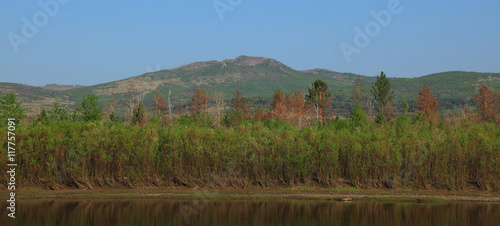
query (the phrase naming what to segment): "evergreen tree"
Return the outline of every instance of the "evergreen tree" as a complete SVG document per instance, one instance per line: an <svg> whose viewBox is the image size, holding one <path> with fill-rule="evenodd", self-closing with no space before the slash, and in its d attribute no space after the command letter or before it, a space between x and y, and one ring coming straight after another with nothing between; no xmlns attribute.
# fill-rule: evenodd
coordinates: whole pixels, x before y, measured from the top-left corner
<svg viewBox="0 0 500 226"><path fill-rule="evenodd" d="M375 123L380 124L386 123L387 121L384 115L384 113L383 115L380 111L376 116L375 121Z"/></svg>
<svg viewBox="0 0 500 226"><path fill-rule="evenodd" d="M389 118L391 114L391 103L394 97L394 90L391 90L391 85L389 79L386 78L386 76L382 70L380 76L377 76L375 84L372 86L371 91L375 101L374 100L375 107L377 110L377 112L384 114L384 118ZM378 114L377 117L379 118Z"/></svg>
<svg viewBox="0 0 500 226"><path fill-rule="evenodd" d="M60 107L57 101L53 103L53 109L50 111L49 112L50 119L56 121L65 121L69 119L69 114L66 110L66 109Z"/></svg>
<svg viewBox="0 0 500 226"><path fill-rule="evenodd" d="M406 116L409 109L409 106L405 98L405 96L403 96L403 104L402 102L403 106L404 113Z"/></svg>
<svg viewBox="0 0 500 226"><path fill-rule="evenodd" d="M369 122L365 112L362 110L362 106L359 104L357 104L354 109L351 113L351 117L353 125L356 127L360 127L364 128L368 123Z"/></svg>
<svg viewBox="0 0 500 226"><path fill-rule="evenodd" d="M10 118L14 118L17 125L21 119L22 119L26 118L26 114L24 113L25 109L21 107L22 102L17 100L15 96L15 95L11 92L5 95L0 97L0 127L3 126L7 125L7 120Z"/></svg>
<svg viewBox="0 0 500 226"><path fill-rule="evenodd" d="M83 101L81 107L77 109L76 113L77 111L78 112L82 114L82 119L85 121L97 121L101 120L103 114L101 110L99 109L98 104L98 98L97 96L93 94L88 94L90 95L84 95ZM78 118L77 114L74 115Z"/></svg>
<svg viewBox="0 0 500 226"><path fill-rule="evenodd" d="M317 120L323 121L324 117L325 117L326 111L331 104L331 98L333 97L332 95L328 90L328 84L323 81L319 79L318 78L315 82L311 83L309 87L308 88L308 92L309 92L305 97L306 100L309 105L312 106L315 111Z"/></svg>
<svg viewBox="0 0 500 226"><path fill-rule="evenodd" d="M139 106L138 104L133 111L131 122L132 125L138 125L142 126L145 124L146 116L145 110L144 106L142 102L139 102Z"/></svg>
<svg viewBox="0 0 500 226"><path fill-rule="evenodd" d="M121 121L118 117L114 111L112 111L109 116L109 120L113 122L119 122Z"/></svg>
<svg viewBox="0 0 500 226"><path fill-rule="evenodd" d="M38 114L35 121L38 122L40 122L42 124L48 124L50 120L49 116L45 110L45 109L42 108L41 112Z"/></svg>

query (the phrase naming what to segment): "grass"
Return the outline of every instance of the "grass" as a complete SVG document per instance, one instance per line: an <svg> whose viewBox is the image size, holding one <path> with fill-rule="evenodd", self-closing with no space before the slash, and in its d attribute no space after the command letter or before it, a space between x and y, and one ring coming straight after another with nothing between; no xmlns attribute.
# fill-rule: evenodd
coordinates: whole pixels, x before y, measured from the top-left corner
<svg viewBox="0 0 500 226"><path fill-rule="evenodd" d="M327 187L339 192L356 192L360 189L384 188L419 189L436 188L454 190L461 190L473 184L484 190L498 190L500 186L500 138L500 127L495 123L484 123L476 124L465 122L456 125L434 124L419 121L381 125L371 124L362 128L352 126L348 120L332 121L326 124L297 129L287 123L246 121L233 127L217 127L200 124L195 120L184 119L178 123L166 128L153 124L142 127L125 125L106 121L86 123L82 122L65 122L19 126L16 132L18 169L16 181L50 188L65 187L86 188L90 186L122 186L134 188L145 186L177 186L211 188L288 187L295 190L308 192L311 186L317 185ZM0 183L7 184L6 155L0 155ZM0 140L0 146L6 147L6 140ZM338 187L348 183L355 187Z"/></svg>

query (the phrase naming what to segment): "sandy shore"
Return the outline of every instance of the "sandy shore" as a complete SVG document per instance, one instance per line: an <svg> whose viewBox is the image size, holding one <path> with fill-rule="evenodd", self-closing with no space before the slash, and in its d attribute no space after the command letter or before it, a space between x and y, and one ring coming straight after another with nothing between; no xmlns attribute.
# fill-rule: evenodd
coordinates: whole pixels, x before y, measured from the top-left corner
<svg viewBox="0 0 500 226"><path fill-rule="evenodd" d="M186 200L193 199L234 200L282 199L307 200L342 200L346 198L350 198L354 201L358 200L373 201L391 201L414 202L448 202L452 201L467 202L500 202L500 192L473 190L458 191L436 190L410 190L400 189L396 190L386 189L371 189L367 190L347 187L333 188L316 188L304 187L282 188L255 188L239 189L225 188L221 189L176 187L170 188L146 187L134 189L124 188L108 188L68 189L50 190L37 187L25 187L16 191L16 196L19 200L50 199L177 199ZM1 188L0 194L3 198L8 196L9 190Z"/></svg>

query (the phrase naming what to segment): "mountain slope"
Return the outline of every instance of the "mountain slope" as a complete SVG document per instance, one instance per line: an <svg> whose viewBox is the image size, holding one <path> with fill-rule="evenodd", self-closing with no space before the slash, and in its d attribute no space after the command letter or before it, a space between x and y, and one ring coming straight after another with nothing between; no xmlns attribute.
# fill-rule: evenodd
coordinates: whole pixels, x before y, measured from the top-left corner
<svg viewBox="0 0 500 226"><path fill-rule="evenodd" d="M133 83L140 87L139 91L143 94L146 104L150 103L154 94L158 90L164 94L168 94L168 90L172 89L172 102L182 99L185 103L191 97L194 87L203 88L210 93L214 91L222 91L228 99L232 97L232 92L237 88L241 89L246 97L271 97L275 90L281 89L292 92L298 89L305 92L309 84L318 78L327 81L332 88L348 88L356 75L348 73L341 73L320 69L305 71L297 71L273 59L258 57L241 56L234 59L227 59L223 61L212 61L198 62L174 69L154 72L114 82L61 91L72 99L78 101L84 93L93 93L99 95L104 102L111 100L111 94L115 94L115 99L120 99L127 91L128 84Z"/></svg>
<svg viewBox="0 0 500 226"><path fill-rule="evenodd" d="M68 103L68 96L62 93L52 90L22 84L10 83L0 83L0 96L2 96L9 92L13 92L18 100L22 100L22 107L26 108L26 113L30 115L33 114L38 113L42 107L47 109L51 107L55 101L61 103L66 107Z"/></svg>
<svg viewBox="0 0 500 226"><path fill-rule="evenodd" d="M3 95L8 90L17 91L18 97L25 102L23 106L29 106L28 113L36 113L41 106L47 108L55 100L65 103L64 107L69 105L71 109L75 109L81 101L84 94L92 93L99 96L101 108L108 106L112 96L120 111L120 103L130 84L134 84L142 96L146 106L151 106L153 96L157 90L166 96L170 88L172 92L171 101L173 105L180 99L186 105L195 87L202 88L209 92L222 91L226 99L230 99L235 88L241 89L246 97L269 99L275 90L281 89L287 92L293 92L298 89L305 93L309 84L318 78L327 82L335 98L334 107L340 112L344 112L350 108L349 99L352 85L356 75L351 73L341 73L323 69L297 71L273 59L258 57L241 56L234 59L227 59L223 61L213 61L197 62L174 69L157 71L117 81L92 86L78 87L71 87L70 89L48 90L42 88L10 83L0 83L0 94ZM496 90L500 91L500 73L484 73L452 71L434 74L416 78L389 78L396 95L394 103L398 104L404 94L411 105L415 105L415 99L424 83L428 84L443 108L452 108L469 101L471 95L475 94L481 85L485 84ZM363 76L366 96L370 96L370 88L376 78ZM55 86L57 87L68 88L67 86Z"/></svg>

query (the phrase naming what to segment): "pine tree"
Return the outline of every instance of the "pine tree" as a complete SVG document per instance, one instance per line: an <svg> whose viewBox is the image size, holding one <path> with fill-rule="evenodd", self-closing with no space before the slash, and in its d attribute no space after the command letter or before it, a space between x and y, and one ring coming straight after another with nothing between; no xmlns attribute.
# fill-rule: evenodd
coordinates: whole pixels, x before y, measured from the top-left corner
<svg viewBox="0 0 500 226"><path fill-rule="evenodd" d="M382 70L380 76L377 76L375 84L371 87L371 92L374 98L374 105L378 112L384 114L384 119L390 118L391 112L391 103L394 97L394 90L391 90L391 85L389 80L386 76ZM377 114L377 118L381 118L378 116Z"/></svg>
<svg viewBox="0 0 500 226"><path fill-rule="evenodd" d="M146 114L144 106L142 102L139 102L139 103L133 111L133 112L131 120L131 125L137 125L141 126L145 125L146 119Z"/></svg>
<svg viewBox="0 0 500 226"><path fill-rule="evenodd" d="M352 122L355 127L359 127L364 128L368 123L369 122L365 112L362 109L361 105L359 104L357 104L354 109L351 113L351 116Z"/></svg>
<svg viewBox="0 0 500 226"><path fill-rule="evenodd" d="M45 110L45 109L42 108L41 112L38 114L35 121L38 122L40 122L42 124L48 124L50 121L49 116Z"/></svg>
<svg viewBox="0 0 500 226"><path fill-rule="evenodd" d="M114 111L112 111L109 116L109 120L113 122L119 122L121 121L118 117Z"/></svg>
<svg viewBox="0 0 500 226"><path fill-rule="evenodd" d="M386 123L387 121L384 115L384 113L383 115L380 111L379 114L378 112L375 118L375 123L380 124Z"/></svg>
<svg viewBox="0 0 500 226"><path fill-rule="evenodd" d="M15 118L15 120L16 124L20 122L20 120L26 118L26 114L24 113L25 109L21 107L22 102L18 102L15 96L12 92L5 94L5 96L0 96L0 127L7 125L7 120L10 118Z"/></svg>
<svg viewBox="0 0 500 226"><path fill-rule="evenodd" d="M405 96L403 96L403 100L402 105L403 103L403 108L405 116L406 116L409 109L409 106L405 98Z"/></svg>
<svg viewBox="0 0 500 226"><path fill-rule="evenodd" d="M306 95L305 98L308 104L313 107L316 114L316 119L322 122L326 114L326 110L331 106L331 98L333 98L332 94L328 90L328 84L318 78L315 82L311 83L308 89L309 94Z"/></svg>
<svg viewBox="0 0 500 226"><path fill-rule="evenodd" d="M53 104L53 109L50 111L49 112L50 119L56 121L64 121L69 120L69 114L66 110L66 109L60 107L57 101L56 100Z"/></svg>
<svg viewBox="0 0 500 226"><path fill-rule="evenodd" d="M102 119L102 115L103 115L102 111L99 109L98 104L98 98L97 96L93 94L88 94L90 95L84 95L83 101L81 107L77 109L76 113L77 112L81 113L84 121L98 121Z"/></svg>

